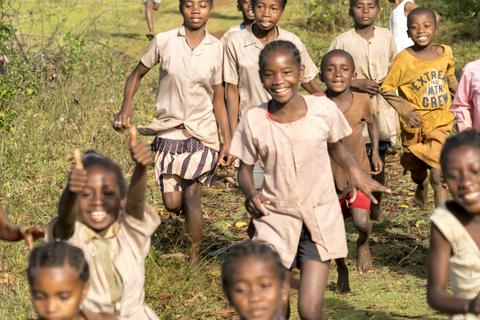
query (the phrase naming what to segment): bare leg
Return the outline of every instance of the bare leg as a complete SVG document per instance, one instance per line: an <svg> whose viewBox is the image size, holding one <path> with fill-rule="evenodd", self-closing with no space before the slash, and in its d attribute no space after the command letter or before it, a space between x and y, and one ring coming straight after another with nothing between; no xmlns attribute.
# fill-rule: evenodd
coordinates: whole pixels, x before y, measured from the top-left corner
<svg viewBox="0 0 480 320"><path fill-rule="evenodd" d="M383 194L379 192L374 192L374 196L377 200L378 202L377 204L371 203L371 219L374 220L380 220L381 214L381 204L382 196ZM372 178L383 185L385 184L385 166L386 165L384 165L381 172L377 175L373 175ZM385 151L380 151L379 154L382 161L385 164Z"/></svg>
<svg viewBox="0 0 480 320"><path fill-rule="evenodd" d="M150 41L154 34L153 27L153 10L154 4L152 0L148 0L144 3L145 7L145 15L147 23L147 37ZM150 37L151 35L151 39Z"/></svg>
<svg viewBox="0 0 480 320"><path fill-rule="evenodd" d="M443 204L447 201L448 197L448 192L445 186L441 177L441 169L439 169L431 168L430 173L431 173L430 178L430 182L434 190L435 202L435 206L437 207Z"/></svg>
<svg viewBox="0 0 480 320"><path fill-rule="evenodd" d="M190 259L192 268L197 268L199 263L200 253L200 244L202 239L203 223L203 216L201 206L201 201L200 197L201 193L201 184L197 181L189 181L184 190L183 197L183 206L182 208L185 215L185 229L191 243L191 255Z"/></svg>
<svg viewBox="0 0 480 320"><path fill-rule="evenodd" d="M335 259L336 264L338 276L337 281L337 287L335 293L340 294L346 294L351 292L351 291L349 283L349 274L347 265L345 264L345 260L344 258Z"/></svg>
<svg viewBox="0 0 480 320"><path fill-rule="evenodd" d="M162 198L165 209L170 212L179 213L181 212L182 204L182 199L183 195L181 191L176 191L172 192L162 193Z"/></svg>
<svg viewBox="0 0 480 320"><path fill-rule="evenodd" d="M372 227L372 223L369 217L369 214L366 210L358 208L353 208L351 211L354 224L359 233L359 236L357 240L357 269L359 273L363 273L368 271L372 265L372 260L369 245L369 241L371 233Z"/></svg>
<svg viewBox="0 0 480 320"><path fill-rule="evenodd" d="M300 285L298 306L300 318L303 320L326 320L327 316L323 309L323 298L328 278L329 264L312 260L306 260L301 265Z"/></svg>
<svg viewBox="0 0 480 320"><path fill-rule="evenodd" d="M417 184L417 186L414 197L412 203L413 205L417 206L422 210L428 209L428 171L424 164L415 169L411 171L411 175L413 182Z"/></svg>

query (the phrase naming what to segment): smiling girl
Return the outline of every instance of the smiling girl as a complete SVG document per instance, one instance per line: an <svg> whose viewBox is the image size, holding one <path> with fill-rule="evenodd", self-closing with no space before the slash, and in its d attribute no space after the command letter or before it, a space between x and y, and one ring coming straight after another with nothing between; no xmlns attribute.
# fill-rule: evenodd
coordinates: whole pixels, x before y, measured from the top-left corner
<svg viewBox="0 0 480 320"><path fill-rule="evenodd" d="M159 318L144 303L144 290L145 260L150 248L150 237L161 222L154 210L145 204L145 198L147 179L147 166L151 161L151 152L143 143L137 142L135 136L136 132L133 128L130 149L135 164L129 188L127 188L120 168L111 160L93 152L87 152L81 160L79 150L76 154L76 163L69 175L68 184L63 193L59 206L59 215L49 226L47 234L49 241L63 240L82 249L91 270L92 278L87 296L81 306L96 313L104 312L113 314L120 319L131 320L155 320Z"/></svg>

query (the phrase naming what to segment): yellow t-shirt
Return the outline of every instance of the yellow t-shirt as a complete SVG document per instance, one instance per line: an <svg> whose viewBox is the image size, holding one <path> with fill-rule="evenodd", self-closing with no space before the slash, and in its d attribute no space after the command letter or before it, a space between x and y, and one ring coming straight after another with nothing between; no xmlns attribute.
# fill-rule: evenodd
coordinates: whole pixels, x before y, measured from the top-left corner
<svg viewBox="0 0 480 320"><path fill-rule="evenodd" d="M422 118L422 131L429 132L440 126L445 125L453 121L453 114L449 111L451 103L451 95L449 87L449 81L455 80L455 65L452 50L448 45L440 45L444 50L443 54L438 58L430 60L423 60L414 56L406 49L399 53L392 63L391 68L385 80L382 85L381 90L385 92L398 90L399 96L406 100L410 105L414 109L419 113ZM403 130L406 126L401 119Z"/></svg>

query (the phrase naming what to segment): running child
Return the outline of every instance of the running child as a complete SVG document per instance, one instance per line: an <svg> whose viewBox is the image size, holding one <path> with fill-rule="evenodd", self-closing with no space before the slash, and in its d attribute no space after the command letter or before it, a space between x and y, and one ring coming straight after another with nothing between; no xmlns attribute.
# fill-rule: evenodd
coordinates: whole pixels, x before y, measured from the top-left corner
<svg viewBox="0 0 480 320"><path fill-rule="evenodd" d="M238 176L239 185L246 197L246 209L252 215L255 228L254 240L262 240L273 246L280 255L283 266L288 269L298 266L301 270L299 297L299 314L302 319L325 319L322 303L331 259L347 257L347 248L344 224L331 170L319 170L319 166L330 168L329 153L348 174L354 197L357 188L373 200L372 191L389 191L365 174L344 146L341 139L351 134L352 130L341 112L331 100L325 97L298 95L298 87L304 72L300 53L293 43L279 40L270 43L262 50L259 60L260 77L266 90L272 95L272 100L248 110L240 122L232 142L231 154L241 160ZM260 191L255 188L253 182L253 167L257 160L262 161L265 171L265 181Z"/></svg>
<svg viewBox="0 0 480 320"><path fill-rule="evenodd" d="M450 110L454 113L458 130L462 131L468 128L473 128L480 131L480 58L479 60L473 61L469 63L463 68L463 72Z"/></svg>
<svg viewBox="0 0 480 320"><path fill-rule="evenodd" d="M281 18L287 4L287 0L252 0L253 10L256 22L249 28L231 35L225 46L224 77L227 84L227 101L229 121L231 132L235 132L239 119L247 109L268 102L272 97L264 88L260 79L258 62L260 51L269 43L275 40L286 40L292 42L299 49L303 63L305 67L304 77L301 82L304 89L311 93L320 92L321 88L314 80L318 72L317 68L310 57L303 43L296 35L281 28L277 25Z"/></svg>
<svg viewBox="0 0 480 320"><path fill-rule="evenodd" d="M116 319L113 315L104 313L97 314L81 307L82 301L87 297L89 286L90 270L82 250L64 242L52 242L35 248L30 255L27 273L34 310L40 320L60 319L67 320L109 320Z"/></svg>
<svg viewBox="0 0 480 320"><path fill-rule="evenodd" d="M320 76L327 88L326 94L337 106L343 113L353 132L342 140L346 148L352 155L355 160L366 174L377 174L381 172L383 165L378 152L378 128L371 101L367 94L352 92L350 84L355 77L355 66L352 56L344 50L336 49L327 53L321 61ZM355 200L351 198L351 192L347 173L339 165L331 161L333 176L337 193L339 197L344 217L352 217L355 227L359 233L359 237L357 241L357 270L361 273L368 271L371 267L372 262L369 245L369 241L372 228L372 223L370 219L370 199L361 192L357 191ZM348 274L348 269L343 258L336 259L338 274L337 293L350 293ZM367 124L371 145L371 153L373 172L371 169L362 132L365 124Z"/></svg>
<svg viewBox="0 0 480 320"><path fill-rule="evenodd" d="M427 268L428 274L427 297L429 305L434 309L450 315L448 319L479 319L480 315L480 177L480 132L473 130L466 130L447 139L443 147L440 158L442 174L453 199L435 209L431 218L430 247Z"/></svg>
<svg viewBox="0 0 480 320"><path fill-rule="evenodd" d="M30 250L33 246L33 242L44 237L44 229L40 227L35 227L23 228L16 225L10 222L4 208L0 206L0 240L15 242L25 240L26 244Z"/></svg>
<svg viewBox="0 0 480 320"><path fill-rule="evenodd" d="M154 320L158 319L154 312L144 304L145 259L149 252L151 236L160 223L160 218L153 209L145 204L145 198L147 179L147 166L151 161L151 151L142 142L137 142L135 129L131 128L130 152L135 163L129 188L127 189L120 167L111 160L93 152L86 153L82 159L78 148L75 155L75 164L69 174L68 183L60 200L58 217L51 222L47 231L47 238L49 242L57 240L65 241L82 249L89 265L92 276L88 293L81 306L95 313L110 313L123 320Z"/></svg>
<svg viewBox="0 0 480 320"><path fill-rule="evenodd" d="M236 311L242 320L285 320L282 309L288 300L289 288L287 270L283 266L279 255L271 246L264 242L248 240L233 246L228 252L222 266L222 283L224 292L230 304Z"/></svg>
<svg viewBox="0 0 480 320"><path fill-rule="evenodd" d="M407 17L411 10L412 10L419 6L412 0L389 0L389 2L394 4L394 8L391 13L389 17L389 25L388 29L392 32L394 39L396 47L396 51L400 52L406 48L411 46L415 43L411 40L407 32Z"/></svg>
<svg viewBox="0 0 480 320"><path fill-rule="evenodd" d="M161 0L144 0L145 12L145 16L147 24L147 30L148 30L146 35L147 39L151 41L154 37L155 35L153 25L153 11L157 11L158 10L160 6Z"/></svg>
<svg viewBox="0 0 480 320"><path fill-rule="evenodd" d="M441 148L447 137L451 134L454 123L454 118L450 110L451 100L451 94L456 92L457 82L454 74L455 66L452 50L448 45L438 45L433 43L438 28L435 13L428 8L418 7L410 12L407 20L409 37L413 40L414 45L399 53L393 62L387 77L381 87L382 94L387 100L401 115L401 135L404 152L401 157L401 163L405 172L410 171L413 182L417 184L415 195L412 204L418 205L421 209L426 209L428 202L428 174L430 170L430 182L435 192L435 207L447 201L447 191L442 182L440 165L439 161Z"/></svg>
<svg viewBox="0 0 480 320"><path fill-rule="evenodd" d="M349 14L354 19L354 28L340 35L332 43L329 50L342 49L351 54L355 62L356 79L352 79L351 86L354 91L366 93L371 97L374 112L378 120L379 130L379 153L383 163L385 160L386 151L393 151L398 128L398 117L395 111L383 98L380 94L380 85L387 74L389 65L396 53L394 40L392 34L386 29L374 25L379 11L379 0L350 0ZM379 219L381 212L380 204L373 204L371 210L372 219ZM382 171L373 178L384 185L385 177L384 166ZM367 150L371 149L368 133L364 128L363 136L368 143ZM374 195L380 203L382 197L380 193Z"/></svg>
<svg viewBox="0 0 480 320"><path fill-rule="evenodd" d="M183 24L178 28L158 34L126 82L121 110L115 117L114 126L115 130L122 130L131 126L132 109L132 100L144 75L157 64L160 64L160 77L156 99L156 113L152 123L144 127L139 127L139 133L156 136L152 146L155 153L155 175L162 194L163 204L169 212L182 212L185 217L185 228L191 243L191 261L193 268L199 263L203 218L200 198L202 185L209 186L212 182L214 171L217 165L228 165L232 161L228 154L231 137L225 104L222 73L223 47L222 42L206 32L205 27L213 7L213 0L180 0L180 11L183 17ZM223 136L223 146L220 147L217 125Z"/></svg>
<svg viewBox="0 0 480 320"><path fill-rule="evenodd" d="M255 18L252 7L252 0L237 0L237 10L242 13L243 21L238 25L232 27L223 34L221 41L226 44L230 36L234 33L251 27L251 25L255 22Z"/></svg>

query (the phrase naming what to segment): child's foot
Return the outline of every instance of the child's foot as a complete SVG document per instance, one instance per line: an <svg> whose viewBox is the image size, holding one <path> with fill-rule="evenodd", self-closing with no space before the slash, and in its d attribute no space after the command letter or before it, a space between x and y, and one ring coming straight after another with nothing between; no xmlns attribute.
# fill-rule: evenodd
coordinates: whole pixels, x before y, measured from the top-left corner
<svg viewBox="0 0 480 320"><path fill-rule="evenodd" d="M343 267L341 265L337 264L337 270L338 274L337 283L337 287L335 291L336 294L346 294L351 293L351 291L349 283L349 275L347 266Z"/></svg>
<svg viewBox="0 0 480 320"><path fill-rule="evenodd" d="M414 197L412 201L412 205L417 207L421 209L422 210L427 210L428 208L428 179L426 179L422 184L418 184L415 193Z"/></svg>
<svg viewBox="0 0 480 320"><path fill-rule="evenodd" d="M372 260L368 242L363 242L365 243L359 245L357 241L357 268L358 272L362 274L367 272L367 271L371 269L372 265Z"/></svg>
<svg viewBox="0 0 480 320"><path fill-rule="evenodd" d="M152 33L147 33L146 36L146 38L150 41L154 39L154 34Z"/></svg>
<svg viewBox="0 0 480 320"><path fill-rule="evenodd" d="M190 266L193 271L197 271L200 267L200 262L201 264L200 258L200 254L198 248L192 248L192 250L190 258Z"/></svg>

